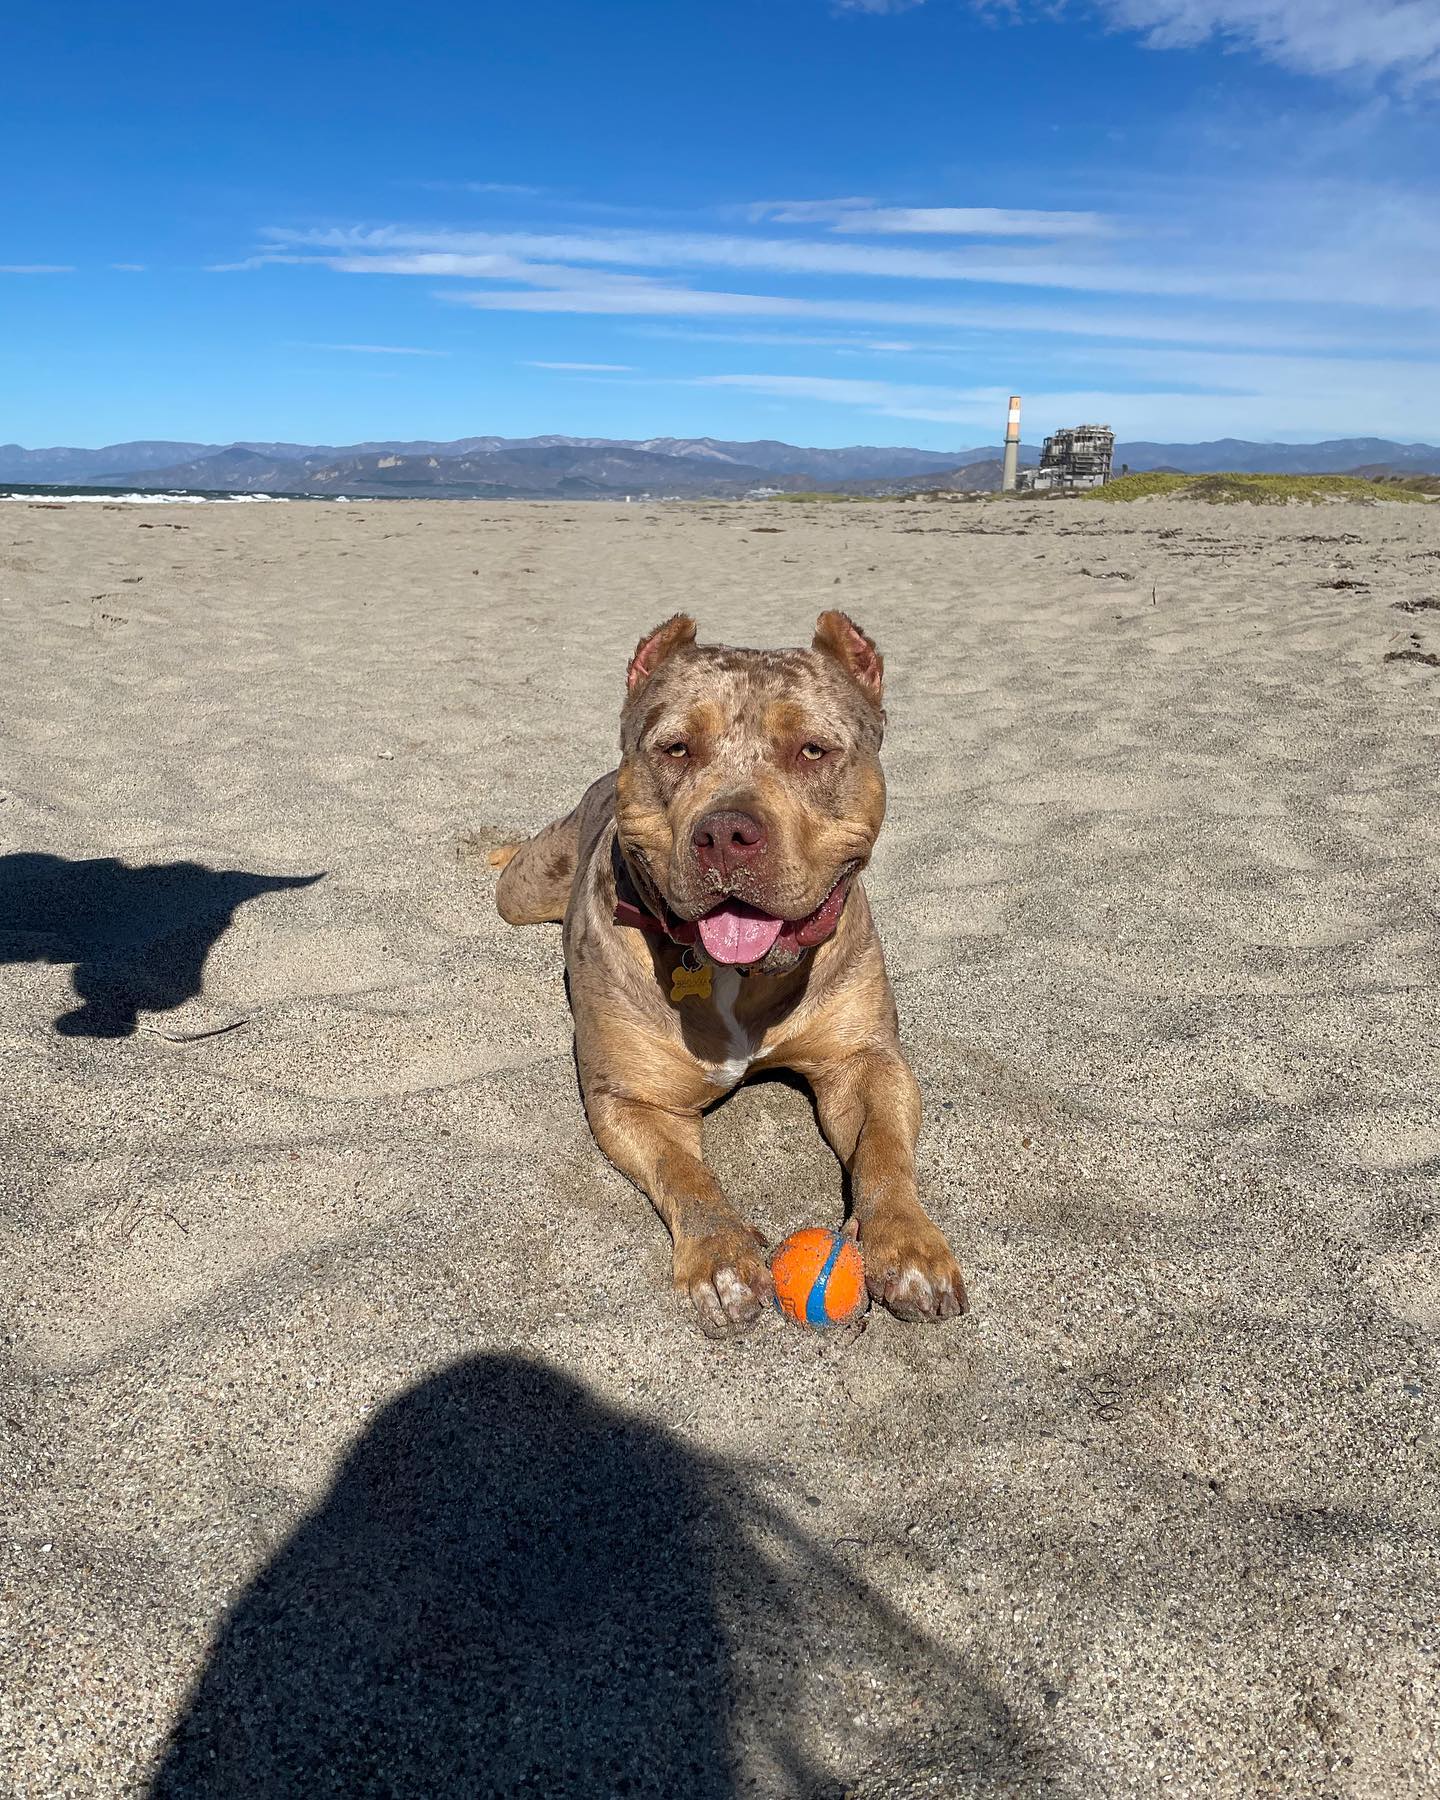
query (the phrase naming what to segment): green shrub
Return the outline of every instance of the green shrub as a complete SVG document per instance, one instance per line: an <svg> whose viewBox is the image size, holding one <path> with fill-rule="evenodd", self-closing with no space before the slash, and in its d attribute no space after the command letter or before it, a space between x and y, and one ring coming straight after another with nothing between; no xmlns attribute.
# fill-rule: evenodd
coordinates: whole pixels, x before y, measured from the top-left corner
<svg viewBox="0 0 1440 1800"><path fill-rule="evenodd" d="M1283 504L1291 502L1314 504L1341 498L1367 503L1423 500L1423 494L1410 488L1347 475L1294 475L1241 473L1187 474L1147 472L1122 477L1082 495L1085 500L1113 503L1162 496L1196 499L1215 504Z"/></svg>

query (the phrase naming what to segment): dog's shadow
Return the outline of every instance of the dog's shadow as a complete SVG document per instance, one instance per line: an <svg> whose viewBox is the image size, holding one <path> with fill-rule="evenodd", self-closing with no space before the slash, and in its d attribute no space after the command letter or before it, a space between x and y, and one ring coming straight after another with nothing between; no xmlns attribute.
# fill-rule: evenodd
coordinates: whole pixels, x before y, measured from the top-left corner
<svg viewBox="0 0 1440 1800"><path fill-rule="evenodd" d="M73 963L73 986L80 1004L56 1019L55 1030L69 1036L124 1037L135 1032L139 1011L170 1011L201 993L207 957L241 905L271 891L311 886L322 874L291 876L214 869L189 861L131 866L113 858L72 860L39 851L0 855L0 962Z"/></svg>
<svg viewBox="0 0 1440 1800"><path fill-rule="evenodd" d="M840 1798L857 1763L939 1755L948 1766L1034 1768L1032 1748L995 1692L901 1617L835 1552L816 1545L738 1469L632 1413L610 1407L562 1372L516 1357L487 1354L442 1369L383 1409L352 1448L330 1490L228 1612L149 1788L149 1800L385 1795L393 1800L477 1800L487 1796L723 1800L742 1792ZM862 1750L852 1720L861 1693L905 1688L939 1738L867 1734Z"/></svg>

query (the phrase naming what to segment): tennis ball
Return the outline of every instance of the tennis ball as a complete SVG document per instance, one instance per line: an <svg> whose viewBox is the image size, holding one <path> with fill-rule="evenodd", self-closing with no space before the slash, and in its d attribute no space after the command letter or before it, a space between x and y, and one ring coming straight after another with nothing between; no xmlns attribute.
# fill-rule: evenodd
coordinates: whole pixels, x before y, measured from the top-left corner
<svg viewBox="0 0 1440 1800"><path fill-rule="evenodd" d="M865 1313L868 1301L862 1255L854 1242L839 1232L824 1228L806 1228L791 1235L776 1248L771 1263L776 1307L797 1324L821 1330L853 1321Z"/></svg>

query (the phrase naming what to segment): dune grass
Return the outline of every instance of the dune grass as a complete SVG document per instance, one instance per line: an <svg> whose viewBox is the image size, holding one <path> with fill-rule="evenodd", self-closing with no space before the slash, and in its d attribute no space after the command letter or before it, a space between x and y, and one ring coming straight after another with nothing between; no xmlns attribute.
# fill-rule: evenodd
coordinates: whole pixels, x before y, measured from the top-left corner
<svg viewBox="0 0 1440 1800"><path fill-rule="evenodd" d="M1314 504L1335 500L1354 500L1368 503L1423 500L1424 494L1410 488L1351 476L1326 474L1308 475L1253 474L1247 473L1186 474L1147 472L1121 477L1082 495L1085 500L1112 503L1162 496L1196 499L1215 504L1284 504L1292 502Z"/></svg>
<svg viewBox="0 0 1440 1800"><path fill-rule="evenodd" d="M1395 498L1397 489L1401 498L1418 496L1440 496L1440 475L1432 474L1410 476L1380 476L1375 479L1385 498Z"/></svg>
<svg viewBox="0 0 1440 1800"><path fill-rule="evenodd" d="M910 495L896 496L824 490L811 491L785 492L766 497L766 502L772 500L793 503L873 502L895 498L910 498Z"/></svg>

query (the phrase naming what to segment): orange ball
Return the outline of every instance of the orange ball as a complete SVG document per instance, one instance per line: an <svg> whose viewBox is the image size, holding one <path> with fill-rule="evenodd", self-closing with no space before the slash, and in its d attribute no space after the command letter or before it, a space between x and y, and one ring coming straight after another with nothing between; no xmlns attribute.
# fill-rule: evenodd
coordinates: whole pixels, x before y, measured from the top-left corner
<svg viewBox="0 0 1440 1800"><path fill-rule="evenodd" d="M770 1264L777 1308L798 1324L821 1330L848 1323L862 1316L868 1305L863 1259L855 1243L840 1232L824 1228L807 1228L790 1235L776 1248Z"/></svg>

